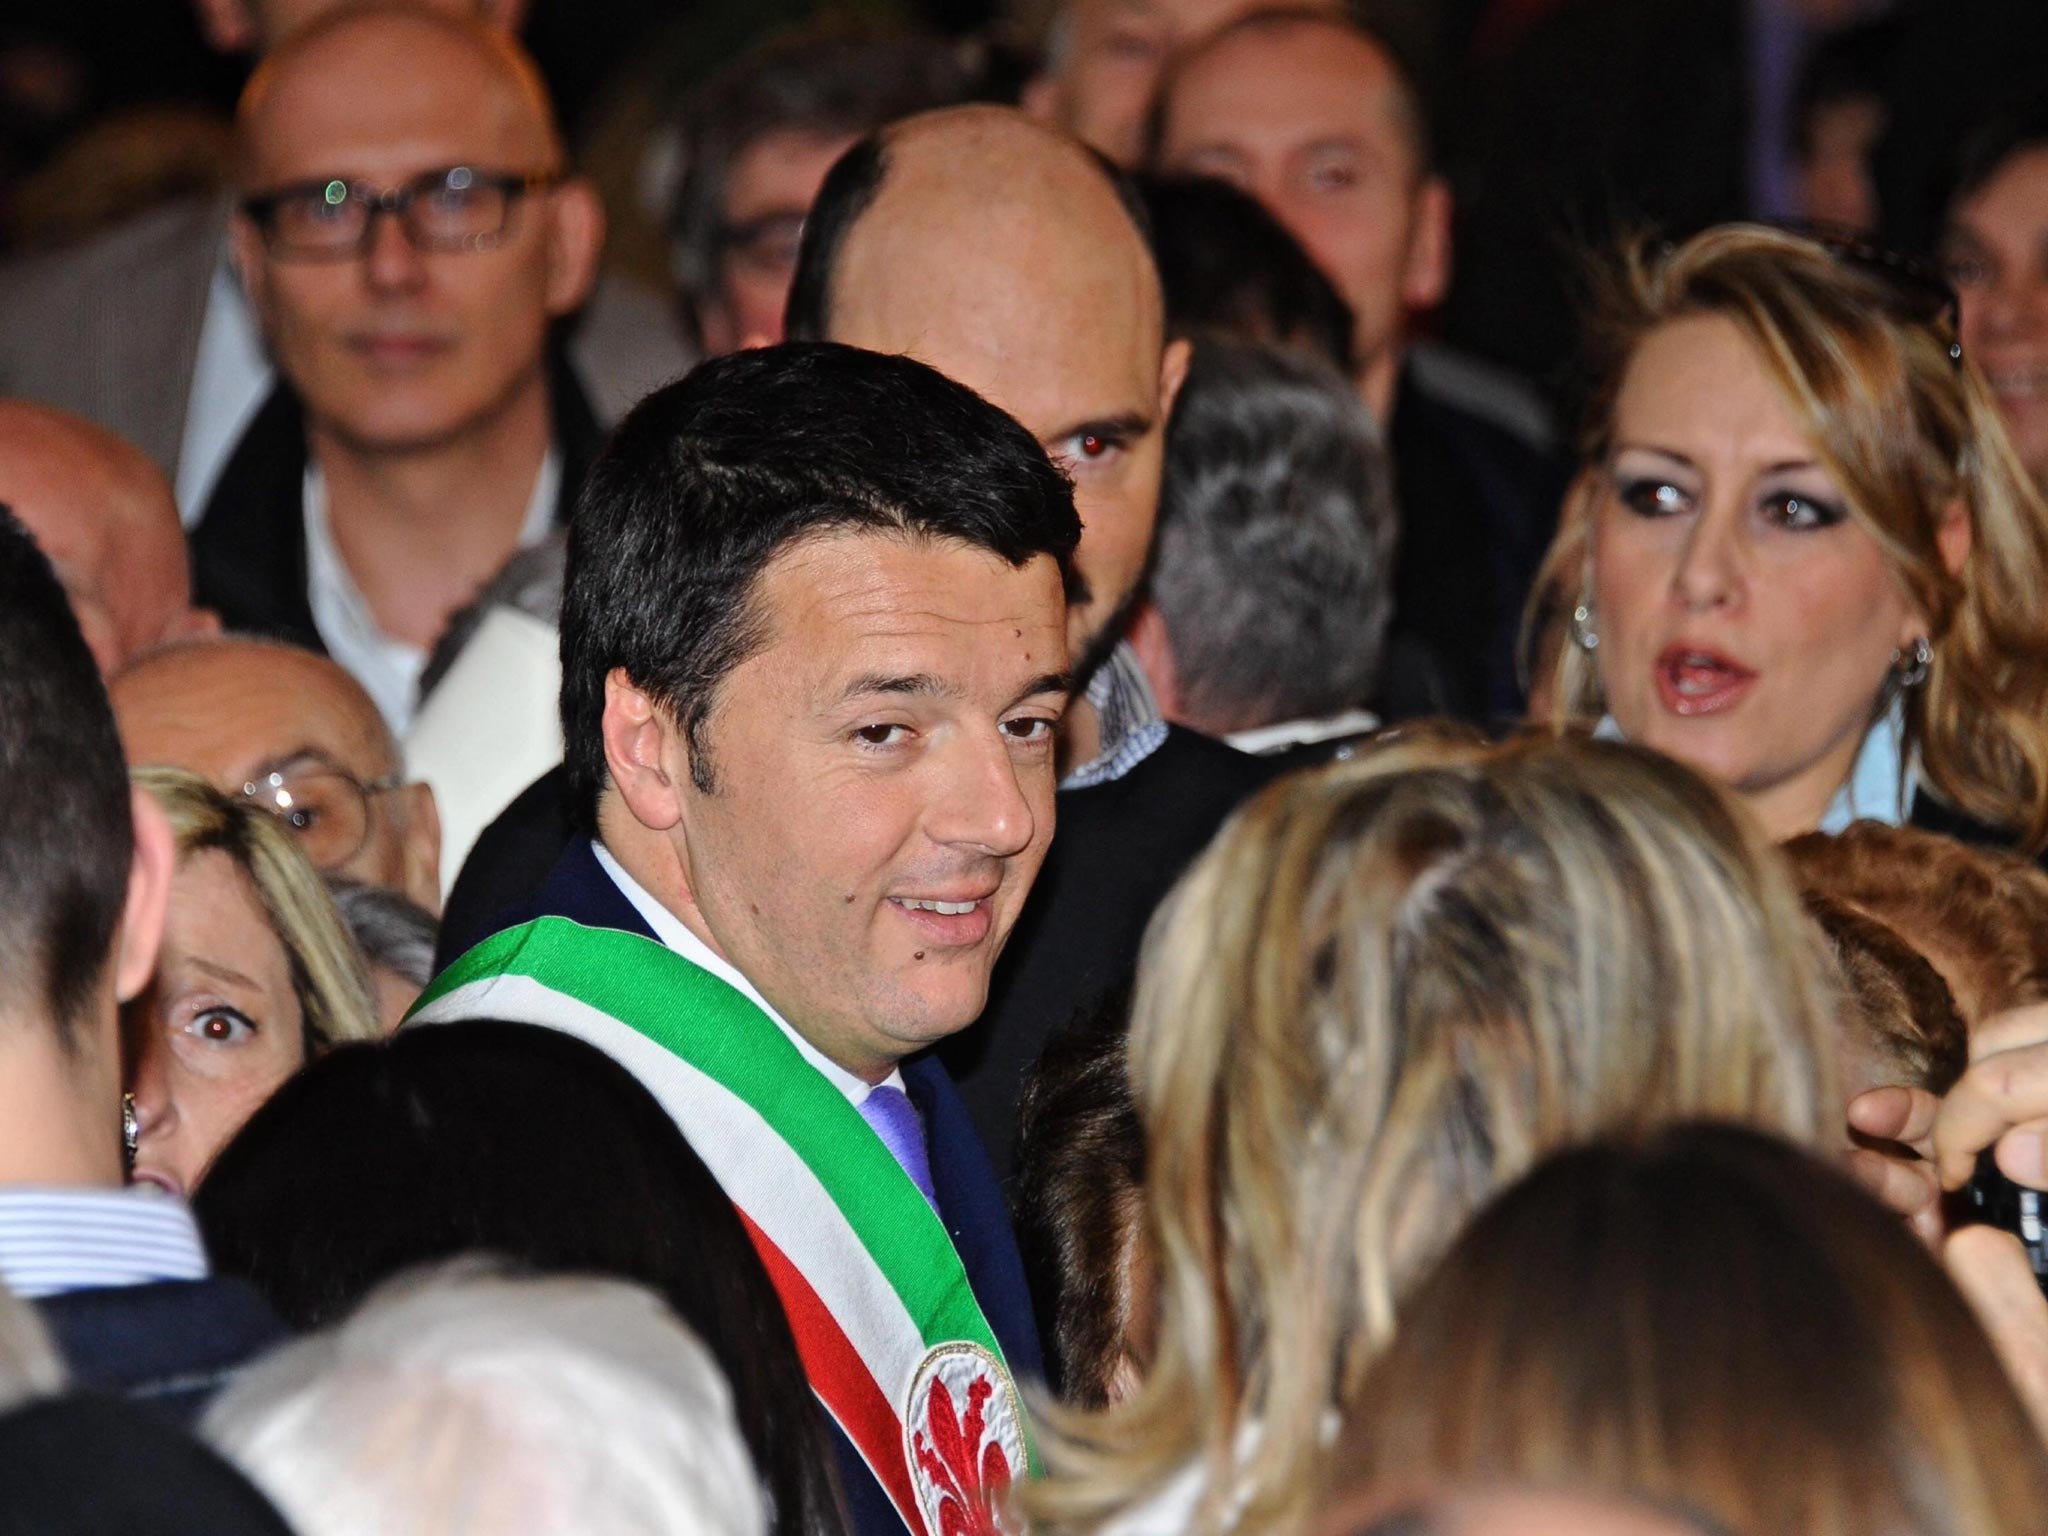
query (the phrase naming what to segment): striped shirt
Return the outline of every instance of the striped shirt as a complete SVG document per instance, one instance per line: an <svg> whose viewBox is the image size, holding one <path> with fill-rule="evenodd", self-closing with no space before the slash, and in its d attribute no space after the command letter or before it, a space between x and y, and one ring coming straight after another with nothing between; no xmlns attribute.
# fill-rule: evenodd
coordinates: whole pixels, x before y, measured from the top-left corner
<svg viewBox="0 0 2048 1536"><path fill-rule="evenodd" d="M72 1291L208 1278L210 1267L195 1223L186 1203L165 1195L133 1189L12 1187L0 1189L0 1283L18 1297L32 1301Z"/></svg>
<svg viewBox="0 0 2048 1536"><path fill-rule="evenodd" d="M1060 783L1062 789L1085 788L1121 779L1164 743L1169 730L1145 672L1128 642L1119 642L1088 680L1084 696L1099 713L1101 747L1095 758L1071 771Z"/></svg>

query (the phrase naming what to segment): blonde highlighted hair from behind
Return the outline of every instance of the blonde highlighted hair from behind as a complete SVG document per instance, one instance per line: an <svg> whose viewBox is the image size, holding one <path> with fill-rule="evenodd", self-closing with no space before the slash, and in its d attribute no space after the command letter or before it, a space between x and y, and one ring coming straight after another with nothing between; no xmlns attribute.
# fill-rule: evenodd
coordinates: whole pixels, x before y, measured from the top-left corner
<svg viewBox="0 0 2048 1536"><path fill-rule="evenodd" d="M382 1034L364 961L324 882L283 822L251 801L226 795L189 771L163 767L132 769L131 780L155 799L171 823L180 861L195 853L216 849L227 853L246 876L286 955L303 1017L308 1054L345 1042L379 1038Z"/></svg>
<svg viewBox="0 0 2048 1536"><path fill-rule="evenodd" d="M1558 1144L1683 1116L1736 1119L1813 1143L1835 1092L1830 1048L1834 981L1779 855L1732 797L1680 765L1628 746L1537 734L1490 746L1421 740L1279 782L1239 811L1155 915L1143 948L1130 1051L1134 1090L1147 1132L1147 1201L1158 1288L1158 1353L1134 1397L1102 1414L1053 1413L1046 1441L1052 1478L1029 1493L1049 1529L1093 1531L1195 1465L1208 1494L1195 1530L1297 1531L1308 1515L1328 1419L1391 1336L1402 1293L1491 1194Z"/></svg>
<svg viewBox="0 0 2048 1536"><path fill-rule="evenodd" d="M1609 449L1614 404L1634 351L1650 333L1676 320L1713 315L1736 324L1811 435L1814 450L1904 591L1928 618L1932 660L1925 683L1904 693L1904 750L1939 796L1974 818L2009 831L2032 854L2048 848L2048 608L2048 506L2017 456L1987 385L1971 359L1955 364L1946 329L1903 317L1892 286L1805 237L1752 224L1714 227L1664 254L1632 246L1601 285L1591 330L1598 356L1582 469L1565 501L1559 531L1534 585L1524 647L1551 724L1593 721L1603 713L1595 658L1566 638L1570 611L1588 593L1590 538ZM1950 575L1938 545L1938 532L1957 506L1968 518L1972 543L1959 575Z"/></svg>

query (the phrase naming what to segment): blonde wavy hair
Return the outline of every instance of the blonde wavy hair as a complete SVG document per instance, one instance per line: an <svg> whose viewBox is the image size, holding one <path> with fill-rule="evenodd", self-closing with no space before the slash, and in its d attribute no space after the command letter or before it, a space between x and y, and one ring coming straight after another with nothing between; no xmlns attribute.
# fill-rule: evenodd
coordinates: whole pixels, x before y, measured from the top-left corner
<svg viewBox="0 0 2048 1536"><path fill-rule="evenodd" d="M1595 658L1567 641L1568 614L1587 583L1589 542L1617 396L1634 350L1653 330L1679 319L1713 315L1735 323L1809 430L1817 458L1840 487L1857 522L1875 539L1894 578L1928 618L1932 660L1924 685L1905 692L1903 752L1940 796L1971 816L2011 832L2031 854L2048 847L2048 609L2048 507L2012 446L1994 399L1973 361L1952 357L1953 332L1901 298L1900 280L1839 256L1816 240L1758 225L1714 227L1667 252L1631 247L1601 285L1592 329L1599 360L1581 472L1566 500L1557 536L1538 575L1524 634L1525 650L1552 723L1595 719L1602 710ZM1958 505L1970 521L1971 548L1959 574L1950 574L1937 543L1945 518Z"/></svg>
<svg viewBox="0 0 2048 1536"><path fill-rule="evenodd" d="M227 853L246 874L287 958L303 1019L307 1054L349 1041L379 1038L382 1034L365 963L326 885L279 818L248 801L226 795L189 771L163 767L139 767L130 773L134 784L151 794L171 823L180 860L199 852L216 849Z"/></svg>
<svg viewBox="0 0 2048 1536"><path fill-rule="evenodd" d="M1148 1238L1158 1282L1158 1352L1135 1395L1100 1414L1050 1413L1046 1480L1026 1496L1050 1529L1094 1530L1195 1466L1207 1492L1195 1530L1297 1531L1308 1514L1329 1419L1391 1336L1403 1291L1492 1193L1558 1144L1680 1117L1727 1117L1814 1143L1832 1103L1832 977L1779 854L1730 796L1680 765L1628 746L1536 733L1493 746L1426 739L1278 782L1238 812L1154 917L1143 948L1130 1047L1134 1091L1147 1134Z"/></svg>

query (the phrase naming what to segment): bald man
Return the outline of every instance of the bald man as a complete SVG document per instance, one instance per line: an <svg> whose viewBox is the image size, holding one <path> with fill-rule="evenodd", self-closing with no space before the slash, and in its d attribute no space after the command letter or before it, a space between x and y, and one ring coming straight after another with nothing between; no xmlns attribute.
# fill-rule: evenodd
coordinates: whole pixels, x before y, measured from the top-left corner
<svg viewBox="0 0 2048 1536"><path fill-rule="evenodd" d="M102 675L109 675L129 658L157 644L218 627L212 616L192 610L185 546L170 488L163 474L134 447L78 418L20 400L0 400L0 500L25 524L55 568Z"/></svg>
<svg viewBox="0 0 2048 1536"><path fill-rule="evenodd" d="M268 809L300 813L290 818L309 856L322 871L400 892L430 912L439 910L439 815L429 786L405 781L400 752L388 727L363 689L333 661L294 647L246 637L223 637L165 647L144 656L113 676L109 687L117 723L130 764L184 767L231 794L250 792Z"/></svg>
<svg viewBox="0 0 2048 1536"><path fill-rule="evenodd" d="M1127 190L1084 145L1013 110L976 105L912 117L860 142L830 172L808 222L788 313L789 334L913 356L973 389L1017 418L1072 475L1083 528L1068 635L1084 690L1069 711L1063 744L1059 834L1024 918L1000 964L982 1022L947 1044L947 1059L1000 1169L1008 1173L1021 1082L1052 1029L1096 1005L1126 977L1153 906L1222 818L1270 769L1206 737L1167 725L1123 632L1151 551L1167 419L1187 366L1186 343L1165 343L1161 285Z"/></svg>
<svg viewBox="0 0 2048 1536"><path fill-rule="evenodd" d="M396 732L408 724L426 657L448 622L514 553L564 521L599 434L575 374L549 347L550 326L580 304L595 274L603 220L594 191L564 174L561 142L536 71L514 42L478 22L412 5L380 4L337 11L294 32L254 74L239 109L241 203L232 228L234 258L284 379L242 437L192 537L196 588L228 625L326 651L356 676Z"/></svg>

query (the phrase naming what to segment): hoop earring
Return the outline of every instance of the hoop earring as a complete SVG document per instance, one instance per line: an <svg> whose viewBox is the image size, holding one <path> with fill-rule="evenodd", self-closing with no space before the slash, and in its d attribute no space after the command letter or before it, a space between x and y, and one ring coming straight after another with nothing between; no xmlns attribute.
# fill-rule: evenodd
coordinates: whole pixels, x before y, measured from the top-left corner
<svg viewBox="0 0 2048 1536"><path fill-rule="evenodd" d="M1893 652L1892 669L1893 678L1899 688L1908 689L1921 685L1928 677L1932 659L1931 645L1926 636L1915 638L1909 651L1901 649Z"/></svg>
<svg viewBox="0 0 2048 1536"><path fill-rule="evenodd" d="M139 1123L134 1095L125 1092L122 1096L122 1134L124 1161L124 1168L132 1171L139 1147Z"/></svg>
<svg viewBox="0 0 2048 1536"><path fill-rule="evenodd" d="M1596 650L1600 642L1600 636L1595 625L1593 610L1589 599L1582 599L1576 604L1571 613L1569 624L1570 639L1582 650L1589 653Z"/></svg>

